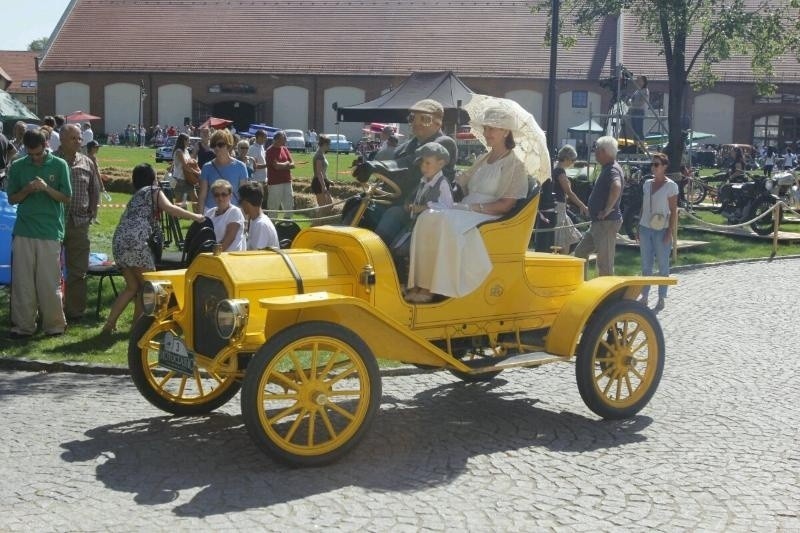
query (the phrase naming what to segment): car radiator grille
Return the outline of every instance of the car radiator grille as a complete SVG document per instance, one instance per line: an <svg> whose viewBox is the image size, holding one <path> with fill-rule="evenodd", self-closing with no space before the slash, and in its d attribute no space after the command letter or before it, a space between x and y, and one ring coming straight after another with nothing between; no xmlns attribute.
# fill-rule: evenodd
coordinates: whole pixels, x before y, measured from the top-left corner
<svg viewBox="0 0 800 533"><path fill-rule="evenodd" d="M227 344L227 340L219 336L216 325L216 312L217 304L222 300L228 298L223 283L219 280L202 276L198 276L195 280L193 286L193 316L194 348L195 352L208 357L213 357Z"/></svg>

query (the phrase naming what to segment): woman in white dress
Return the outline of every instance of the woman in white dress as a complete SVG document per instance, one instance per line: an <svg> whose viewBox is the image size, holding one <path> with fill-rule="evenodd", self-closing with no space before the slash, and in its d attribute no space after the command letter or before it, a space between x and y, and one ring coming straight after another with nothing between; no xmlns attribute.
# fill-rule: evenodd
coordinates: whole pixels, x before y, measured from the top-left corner
<svg viewBox="0 0 800 533"><path fill-rule="evenodd" d="M524 164L513 151L515 144L512 133L514 119L503 108L488 108L482 117L471 122L472 129L482 129L489 152L478 159L470 169L455 178L467 195L451 209L439 207L423 212L417 220L412 236L407 301L418 303L431 302L435 294L451 297L463 296L477 289L491 271L492 265L479 231L476 226L483 222L498 218L512 209L518 200L527 196L528 182Z"/></svg>

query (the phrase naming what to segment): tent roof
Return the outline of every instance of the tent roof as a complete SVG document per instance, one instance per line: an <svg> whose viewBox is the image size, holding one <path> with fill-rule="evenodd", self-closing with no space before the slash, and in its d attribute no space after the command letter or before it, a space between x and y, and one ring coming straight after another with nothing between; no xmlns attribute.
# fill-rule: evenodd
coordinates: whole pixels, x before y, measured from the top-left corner
<svg viewBox="0 0 800 533"><path fill-rule="evenodd" d="M452 71L442 71L438 72L416 72L411 74L400 86L373 100L359 104L338 109L337 117L340 122L405 122L410 107L417 101L428 98L434 99L442 104L445 110L445 120L455 122L459 113L460 105L466 103L470 98L472 92ZM469 119L465 112L461 109L459 122L465 122Z"/></svg>
<svg viewBox="0 0 800 533"><path fill-rule="evenodd" d="M605 129L592 119L586 121L579 125L568 128L568 132L573 133L602 133Z"/></svg>

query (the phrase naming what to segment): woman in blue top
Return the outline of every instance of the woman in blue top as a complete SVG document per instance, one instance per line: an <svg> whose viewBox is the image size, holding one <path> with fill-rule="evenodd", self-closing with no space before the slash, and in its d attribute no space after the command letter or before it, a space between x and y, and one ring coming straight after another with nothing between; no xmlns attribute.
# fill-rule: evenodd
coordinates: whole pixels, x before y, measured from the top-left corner
<svg viewBox="0 0 800 533"><path fill-rule="evenodd" d="M230 183L233 191L237 191L240 185L248 181L248 172L245 164L231 156L231 151L234 145L233 135L227 130L217 130L211 135L210 145L215 154L214 159L206 163L201 169L200 186L198 197L199 206L198 211L202 213L216 206L213 196L209 194L211 184L220 179L225 180ZM239 206L239 201L235 192L231 198L231 205Z"/></svg>

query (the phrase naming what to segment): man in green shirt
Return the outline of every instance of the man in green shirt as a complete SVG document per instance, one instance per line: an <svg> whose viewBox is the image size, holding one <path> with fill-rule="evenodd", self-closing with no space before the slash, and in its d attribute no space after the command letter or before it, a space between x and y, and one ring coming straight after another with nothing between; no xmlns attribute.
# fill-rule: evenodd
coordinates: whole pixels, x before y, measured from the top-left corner
<svg viewBox="0 0 800 533"><path fill-rule="evenodd" d="M66 322L62 306L60 255L65 229L65 204L69 202L71 195L69 169L65 161L46 152L46 141L44 135L37 131L26 131L22 139L27 155L13 163L9 171L7 192L10 204L19 204L13 232L12 252L11 309L12 329L9 336L13 339L27 339L36 331L37 312L41 316L43 332L47 335L60 335L64 333Z"/></svg>

